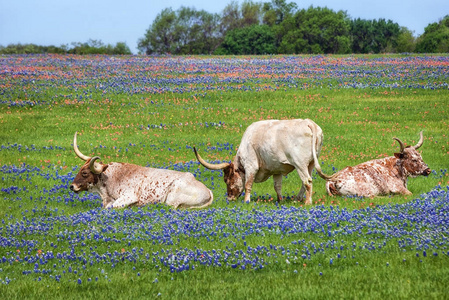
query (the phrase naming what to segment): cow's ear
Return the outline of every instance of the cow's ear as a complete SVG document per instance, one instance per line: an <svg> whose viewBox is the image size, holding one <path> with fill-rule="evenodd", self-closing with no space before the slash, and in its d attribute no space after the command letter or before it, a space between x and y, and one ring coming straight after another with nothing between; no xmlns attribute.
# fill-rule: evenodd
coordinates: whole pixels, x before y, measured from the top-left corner
<svg viewBox="0 0 449 300"><path fill-rule="evenodd" d="M103 165L102 166L103 170L101 171L103 172L107 169L109 165L107 164Z"/></svg>
<svg viewBox="0 0 449 300"><path fill-rule="evenodd" d="M400 159L404 158L404 154L402 153L394 153L394 156L399 159Z"/></svg>
<svg viewBox="0 0 449 300"><path fill-rule="evenodd" d="M229 174L232 174L232 176L235 172L235 170L233 162L229 163L231 164L225 169L228 169Z"/></svg>
<svg viewBox="0 0 449 300"><path fill-rule="evenodd" d="M232 163L231 164L224 168L223 171L226 177L233 176L234 171Z"/></svg>

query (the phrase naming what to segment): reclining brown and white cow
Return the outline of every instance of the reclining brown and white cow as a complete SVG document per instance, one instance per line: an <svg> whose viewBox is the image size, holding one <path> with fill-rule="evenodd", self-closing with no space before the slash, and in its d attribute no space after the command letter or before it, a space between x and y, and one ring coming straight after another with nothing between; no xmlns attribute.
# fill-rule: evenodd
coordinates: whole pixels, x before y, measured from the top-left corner
<svg viewBox="0 0 449 300"><path fill-rule="evenodd" d="M394 156L373 160L351 167L347 167L336 173L330 176L323 173L320 168L315 154L316 161L315 165L318 173L322 178L326 180L326 189L329 195L340 195L344 196L351 195L365 197L372 197L380 195L397 194L411 195L412 194L407 188L407 181L408 177L415 177L419 175L428 176L431 171L417 150L423 143L423 134L421 130L419 142L414 146L409 146L405 147L402 141L397 138L392 138L400 144L400 152L394 154Z"/></svg>
<svg viewBox="0 0 449 300"><path fill-rule="evenodd" d="M91 157L82 154L77 147L77 133L75 133L74 140L74 151L79 158L85 161L79 172L70 186L70 189L76 193L83 191L95 192L101 195L104 208L110 208L125 207L131 205L142 206L146 204L160 202L165 203L176 208L180 207L189 208L202 208L211 204L213 200L213 194L205 185L197 180L191 173L162 169L144 167L132 164L114 162L107 164L98 163L99 156Z"/></svg>

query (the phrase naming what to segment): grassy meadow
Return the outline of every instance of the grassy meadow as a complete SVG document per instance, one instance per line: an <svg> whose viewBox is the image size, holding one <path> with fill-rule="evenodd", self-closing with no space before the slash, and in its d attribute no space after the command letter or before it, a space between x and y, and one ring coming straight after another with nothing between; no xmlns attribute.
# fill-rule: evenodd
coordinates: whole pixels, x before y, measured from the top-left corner
<svg viewBox="0 0 449 300"><path fill-rule="evenodd" d="M447 298L446 282L449 278L449 182L449 56L303 56L181 57L30 55L26 56L0 56L0 297L4 299L31 298L137 298L258 299L391 298ZM302 185L295 171L283 179L284 202L276 203L272 179L254 185L250 203L227 201L222 172L207 170L196 162L192 147L196 146L205 159L212 162L230 161L234 157L245 129L257 120L308 118L316 122L324 131L324 144L319 158L324 172L330 174L347 166L392 155L400 149L394 137L414 146L422 129L425 143L419 150L432 172L428 177L409 178L408 188L414 195L368 198L327 196L323 179L314 173L312 206L293 200ZM210 207L200 210L174 210L162 204L116 210L103 210L99 195L87 193L74 194L68 188L83 162L73 153L73 135L78 131L78 146L85 155L99 155L104 163L117 161L190 172L214 192L214 202Z"/></svg>

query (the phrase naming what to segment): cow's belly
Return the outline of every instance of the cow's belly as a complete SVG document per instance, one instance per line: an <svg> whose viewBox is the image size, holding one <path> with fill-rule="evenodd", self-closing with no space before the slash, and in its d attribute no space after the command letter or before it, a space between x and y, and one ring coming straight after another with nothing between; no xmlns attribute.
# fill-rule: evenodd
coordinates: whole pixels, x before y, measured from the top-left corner
<svg viewBox="0 0 449 300"><path fill-rule="evenodd" d="M280 164L276 166L276 167L269 170L264 168L261 169L256 173L254 182L259 183L259 182L263 182L265 181L273 175L283 174L281 175L285 176L295 169L293 166L286 164Z"/></svg>
<svg viewBox="0 0 449 300"><path fill-rule="evenodd" d="M338 180L334 181L328 181L326 184L327 191L331 194L345 196L349 196L372 197L379 194L379 191L377 187L369 184L365 182L358 182L352 178L348 178L347 180L342 181Z"/></svg>
<svg viewBox="0 0 449 300"><path fill-rule="evenodd" d="M385 195L396 192L389 186L395 185L397 180L393 178L385 178L377 176L371 172L362 172L358 171L353 173L345 174L344 173L331 180L326 183L327 192L331 194L347 196L351 195L365 197L371 197Z"/></svg>

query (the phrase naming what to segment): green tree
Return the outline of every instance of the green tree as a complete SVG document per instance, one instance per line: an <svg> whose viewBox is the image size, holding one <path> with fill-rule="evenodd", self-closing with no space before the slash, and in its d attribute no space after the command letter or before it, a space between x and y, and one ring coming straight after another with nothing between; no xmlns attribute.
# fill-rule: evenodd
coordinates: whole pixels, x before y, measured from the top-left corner
<svg viewBox="0 0 449 300"><path fill-rule="evenodd" d="M236 1L233 1L224 8L221 14L220 23L220 32L222 37L226 36L226 33L230 31L238 28L261 24L262 16L262 4L253 2L249 0L245 0L240 6Z"/></svg>
<svg viewBox="0 0 449 300"><path fill-rule="evenodd" d="M130 49L125 42L117 42L115 47L113 49L113 54L118 55L128 55L132 54L131 50Z"/></svg>
<svg viewBox="0 0 449 300"><path fill-rule="evenodd" d="M285 19L293 15L293 14L297 8L297 4L293 2L288 3L284 0L272 0L271 2L267 2L263 4L263 10L264 14L263 19L263 23L271 26L282 23Z"/></svg>
<svg viewBox="0 0 449 300"><path fill-rule="evenodd" d="M415 51L416 41L412 31L411 31L406 27L401 27L399 35L397 39L397 43L396 52L401 53L411 53Z"/></svg>
<svg viewBox="0 0 449 300"><path fill-rule="evenodd" d="M425 28L424 32L418 39L416 47L416 51L420 53L445 53L449 52L449 14L437 23L431 23Z"/></svg>
<svg viewBox="0 0 449 300"><path fill-rule="evenodd" d="M241 12L239 6L239 5L236 1L232 1L231 3L226 6L223 10L221 14L220 28L220 32L224 37L226 34L226 32L236 29L241 27Z"/></svg>
<svg viewBox="0 0 449 300"><path fill-rule="evenodd" d="M161 12L147 31L144 38L138 40L138 47L140 51L147 54L158 53L187 54L193 54L212 53L219 43L219 26L218 28L219 19L218 15L209 13L203 10L199 11L192 8L182 7L175 12L170 9L166 9Z"/></svg>
<svg viewBox="0 0 449 300"><path fill-rule="evenodd" d="M350 24L350 34L352 42L352 53L374 53L395 52L397 45L398 38L401 32L399 25L390 20L386 21L385 19L373 20L363 20L359 18L351 21Z"/></svg>
<svg viewBox="0 0 449 300"><path fill-rule="evenodd" d="M346 12L342 11L335 12L331 9L311 6L307 10L303 9L298 11L291 20L288 18L280 24L287 29L283 31L283 35L278 49L278 53L329 53L339 54L348 53L350 50L349 27L349 20Z"/></svg>
<svg viewBox="0 0 449 300"><path fill-rule="evenodd" d="M144 37L138 40L138 49L142 52L146 54L161 53L168 53L175 52L176 48L176 42L175 29L177 20L177 16L175 12L170 8L165 8L161 13L157 15L154 21L146 32Z"/></svg>
<svg viewBox="0 0 449 300"><path fill-rule="evenodd" d="M372 21L368 20L365 20L359 18L353 19L350 23L350 33L352 40L352 53L368 53L372 52L372 47L374 31L372 25Z"/></svg>
<svg viewBox="0 0 449 300"><path fill-rule="evenodd" d="M255 3L249 0L246 0L242 3L241 8L242 18L240 26L244 27L261 24L262 14L262 5L259 3Z"/></svg>
<svg viewBox="0 0 449 300"><path fill-rule="evenodd" d="M237 55L247 55L251 54L255 55L260 54L271 54L276 53L275 41L274 34L268 25L252 25L252 26L235 29L229 32L220 46L215 53L221 55L223 54L228 55L232 54Z"/></svg>
<svg viewBox="0 0 449 300"><path fill-rule="evenodd" d="M398 24L390 20L386 21L385 19L380 19L378 20L373 20L373 44L372 46L374 53L382 53L393 52L397 45L397 39L400 32L400 28Z"/></svg>
<svg viewBox="0 0 449 300"><path fill-rule="evenodd" d="M205 10L197 11L191 8L182 7L177 12L176 32L175 37L176 35L177 48L174 54L211 54L217 45L218 19L218 15L207 13Z"/></svg>

